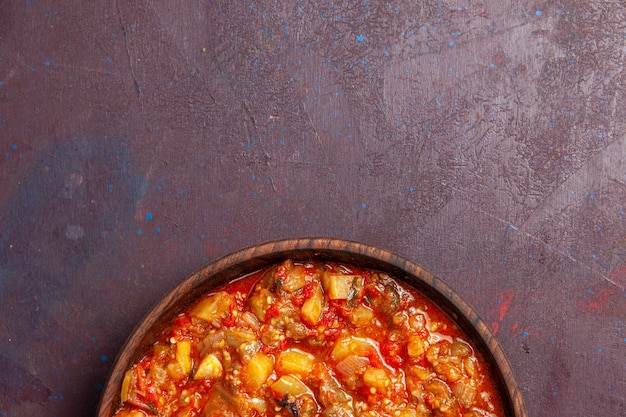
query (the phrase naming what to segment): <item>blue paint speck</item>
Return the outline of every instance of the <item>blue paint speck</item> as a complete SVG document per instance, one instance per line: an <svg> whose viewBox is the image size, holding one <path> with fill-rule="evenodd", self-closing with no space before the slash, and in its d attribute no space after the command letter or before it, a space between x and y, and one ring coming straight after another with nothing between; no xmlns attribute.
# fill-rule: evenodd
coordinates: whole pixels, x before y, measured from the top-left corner
<svg viewBox="0 0 626 417"><path fill-rule="evenodd" d="M552 394L553 396L557 396L557 391L553 391Z"/></svg>
<svg viewBox="0 0 626 417"><path fill-rule="evenodd" d="M3 84L2 80L1 82L0 80L0 86L4 85Z"/></svg>
<svg viewBox="0 0 626 417"><path fill-rule="evenodd" d="M413 186L412 185L409 189L409 190L412 194L415 190Z"/></svg>
<svg viewBox="0 0 626 417"><path fill-rule="evenodd" d="M589 197L591 200L595 200L596 197L595 194L590 194Z"/></svg>
<svg viewBox="0 0 626 417"><path fill-rule="evenodd" d="M137 229L137 235L141 235L142 234L142 230L141 229Z"/></svg>
<svg viewBox="0 0 626 417"><path fill-rule="evenodd" d="M161 228L160 227L156 227L155 230L155 232L160 233L161 232Z"/></svg>
<svg viewBox="0 0 626 417"><path fill-rule="evenodd" d="M45 63L46 68L49 68L50 67L50 63L51 62L47 61Z"/></svg>
<svg viewBox="0 0 626 417"><path fill-rule="evenodd" d="M535 14L538 16L541 16L542 15L542 11L540 10L536 10Z"/></svg>
<svg viewBox="0 0 626 417"><path fill-rule="evenodd" d="M602 353L603 352L602 348L598 348L597 352L598 350L598 353Z"/></svg>
<svg viewBox="0 0 626 417"><path fill-rule="evenodd" d="M111 192L112 192L113 186L113 184L108 184L108 191Z"/></svg>
<svg viewBox="0 0 626 417"><path fill-rule="evenodd" d="M362 203L361 206L362 209L364 209L368 206L367 205L366 203Z"/></svg>
<svg viewBox="0 0 626 417"><path fill-rule="evenodd" d="M360 34L356 36L357 41L362 42L364 41L365 37L363 34Z"/></svg>
<svg viewBox="0 0 626 417"><path fill-rule="evenodd" d="M152 213L146 213L145 216L146 220L152 220L153 218L153 217Z"/></svg>
<svg viewBox="0 0 626 417"><path fill-rule="evenodd" d="M523 337L528 337L529 335L529 333L525 331L523 333Z"/></svg>
<svg viewBox="0 0 626 417"><path fill-rule="evenodd" d="M101 360L102 362L106 362L108 359L107 355L101 355Z"/></svg>
<svg viewBox="0 0 626 417"><path fill-rule="evenodd" d="M448 45L451 47L452 47L456 44L455 43L454 41L450 41Z"/></svg>

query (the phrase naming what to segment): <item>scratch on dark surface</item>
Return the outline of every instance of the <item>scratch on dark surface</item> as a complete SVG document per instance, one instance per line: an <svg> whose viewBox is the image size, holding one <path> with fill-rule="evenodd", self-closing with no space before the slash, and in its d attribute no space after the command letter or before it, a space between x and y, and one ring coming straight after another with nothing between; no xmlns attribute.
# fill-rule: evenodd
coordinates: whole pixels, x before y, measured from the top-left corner
<svg viewBox="0 0 626 417"><path fill-rule="evenodd" d="M592 273L599 276L606 281L619 289L623 291L625 288L610 277L603 273L593 269L593 268L577 258L566 252L557 248L553 248L554 252L563 256L576 264L580 265ZM472 205L474 209L487 216L497 221L513 230L523 234L526 237L535 241L542 241L541 236L529 232L523 229L522 227L511 224L504 219L494 215L493 214L478 206Z"/></svg>
<svg viewBox="0 0 626 417"><path fill-rule="evenodd" d="M247 116L250 120L255 130L257 130L257 124L256 119L251 111L249 106L245 99L243 100L242 101L242 105L245 112ZM250 132L248 129L248 133L250 134Z"/></svg>
<svg viewBox="0 0 626 417"><path fill-rule="evenodd" d="M143 99L143 95L142 90L135 73L130 49L129 45L129 41L126 27L121 11L118 1L115 1L116 12L120 24L124 39L125 48L129 64L131 74L133 79L133 83L139 99L142 112L144 111Z"/></svg>
<svg viewBox="0 0 626 417"><path fill-rule="evenodd" d="M311 115L306 105L306 103L302 102L301 104L304 110L304 113L307 119L316 139L319 145L322 145L322 141L314 122L313 121L311 117Z"/></svg>
<svg viewBox="0 0 626 417"><path fill-rule="evenodd" d="M549 189L545 188L545 193L537 200L536 204L522 222L521 224L515 224L493 213L489 210L479 204L472 204L472 207L483 214L496 220L505 226L524 235L531 240L538 242L543 242L542 236L531 232L532 227L529 227L536 219L542 215L544 208L552 202L559 201L559 196L566 193L565 188L570 184L580 188L586 183L579 181L585 178L587 172L593 170L597 166L605 164L606 156L620 145L619 141L614 141L612 146L605 146L601 148L597 148L569 172L552 184ZM551 250L567 259L573 263L582 267L593 274L598 276L615 287L623 291L625 287L608 275L594 268L579 257L572 254L566 249L551 246ZM626 188L626 183L620 179L612 178L607 178L607 180ZM463 191L456 187L455 192Z"/></svg>
<svg viewBox="0 0 626 417"><path fill-rule="evenodd" d="M611 179L611 181L617 185L618 185L625 188L626 190L626 182L623 181L615 178Z"/></svg>
<svg viewBox="0 0 626 417"><path fill-rule="evenodd" d="M262 155L254 158L251 158L252 166L261 170L270 166L270 162L272 158L262 138L258 138L255 133L258 129L256 119L246 100L242 100L242 105L244 112L252 124L252 129L250 128L250 124L246 122L246 129L249 139L256 138ZM273 191L277 191L275 185L271 177L269 178Z"/></svg>
<svg viewBox="0 0 626 417"><path fill-rule="evenodd" d="M618 394L616 393L612 393L611 396L614 399L619 402L624 402L626 399L626 397Z"/></svg>
<svg viewBox="0 0 626 417"><path fill-rule="evenodd" d="M557 251L557 253L560 253L565 256L573 262L582 266L586 269L594 274L599 275L603 279L618 289L624 291L624 287L610 277L605 274L593 269L592 267L566 253L561 251Z"/></svg>

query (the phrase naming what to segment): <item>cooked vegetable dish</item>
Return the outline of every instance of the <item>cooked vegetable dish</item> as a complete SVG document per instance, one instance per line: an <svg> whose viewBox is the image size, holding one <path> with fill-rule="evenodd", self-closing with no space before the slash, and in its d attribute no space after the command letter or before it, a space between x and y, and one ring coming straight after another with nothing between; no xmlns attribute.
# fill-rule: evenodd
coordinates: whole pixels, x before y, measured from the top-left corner
<svg viewBox="0 0 626 417"><path fill-rule="evenodd" d="M428 300L387 274L343 264L287 261L237 280L203 297L176 317L146 354L125 373L120 393L121 405L115 417L172 416L234 417L275 416L302 417L324 416L328 417L377 416L404 417L443 416L483 417L502 416L502 409L484 362L455 324Z"/></svg>

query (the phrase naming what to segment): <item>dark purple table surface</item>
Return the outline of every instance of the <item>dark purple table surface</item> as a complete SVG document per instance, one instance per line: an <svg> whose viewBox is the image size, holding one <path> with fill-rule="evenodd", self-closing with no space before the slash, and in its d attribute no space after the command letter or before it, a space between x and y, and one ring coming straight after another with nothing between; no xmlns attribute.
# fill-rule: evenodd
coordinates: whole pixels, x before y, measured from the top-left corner
<svg viewBox="0 0 626 417"><path fill-rule="evenodd" d="M115 356L138 319L166 292L197 268L236 249L278 238L320 236L344 238L383 247L423 265L459 292L491 326L515 370L531 416L617 416L626 414L626 72L626 6L621 1L363 1L160 2L88 1L2 1L0 28L0 416L91 416Z"/></svg>

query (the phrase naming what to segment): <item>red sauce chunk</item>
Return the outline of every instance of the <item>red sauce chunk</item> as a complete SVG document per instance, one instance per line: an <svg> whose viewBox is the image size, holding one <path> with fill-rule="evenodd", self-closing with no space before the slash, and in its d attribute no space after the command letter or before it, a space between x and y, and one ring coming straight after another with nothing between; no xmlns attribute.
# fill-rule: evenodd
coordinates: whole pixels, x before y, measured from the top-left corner
<svg viewBox="0 0 626 417"><path fill-rule="evenodd" d="M115 417L170 416L236 416L341 417L366 416L414 417L437 416L490 417L503 415L493 384L482 359L453 322L428 300L388 275L347 264L287 261L229 284L203 297L175 319L143 358L126 372L121 389L121 406Z"/></svg>

